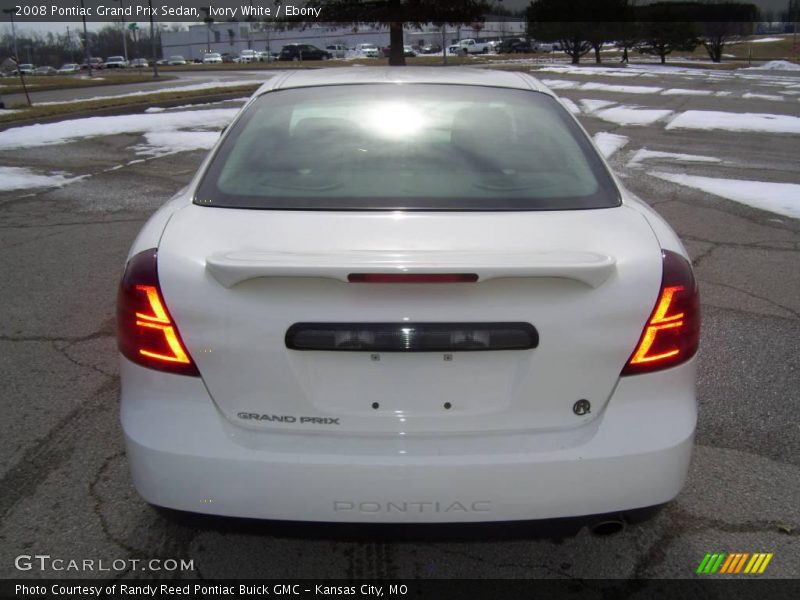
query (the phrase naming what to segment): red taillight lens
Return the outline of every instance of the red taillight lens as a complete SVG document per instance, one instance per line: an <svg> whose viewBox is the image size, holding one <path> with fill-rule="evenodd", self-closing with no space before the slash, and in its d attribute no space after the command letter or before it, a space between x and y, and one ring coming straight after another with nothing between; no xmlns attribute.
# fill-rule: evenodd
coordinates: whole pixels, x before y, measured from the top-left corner
<svg viewBox="0 0 800 600"><path fill-rule="evenodd" d="M629 359L621 374L626 375L639 374L659 370L677 365L691 358L696 352L699 344L700 324L699 295L691 266L688 261L678 254L667 250L663 251L663 270L662 281L658 299L635 350Z"/></svg>
<svg viewBox="0 0 800 600"><path fill-rule="evenodd" d="M148 249L134 256L128 263L119 289L117 311L118 346L123 355L135 363L151 368L184 375L198 376L199 372L185 347L163 300L158 282L156 249Z"/></svg>

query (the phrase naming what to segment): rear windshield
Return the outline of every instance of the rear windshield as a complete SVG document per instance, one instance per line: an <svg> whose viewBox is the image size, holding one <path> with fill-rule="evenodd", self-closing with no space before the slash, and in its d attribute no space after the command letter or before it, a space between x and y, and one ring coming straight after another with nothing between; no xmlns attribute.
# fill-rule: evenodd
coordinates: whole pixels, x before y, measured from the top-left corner
<svg viewBox="0 0 800 600"><path fill-rule="evenodd" d="M281 90L264 94L248 107L217 150L198 188L195 201L199 205L258 209L339 210L554 210L613 207L620 203L616 185L584 134L558 102L542 92L460 85L386 84L327 86Z"/></svg>

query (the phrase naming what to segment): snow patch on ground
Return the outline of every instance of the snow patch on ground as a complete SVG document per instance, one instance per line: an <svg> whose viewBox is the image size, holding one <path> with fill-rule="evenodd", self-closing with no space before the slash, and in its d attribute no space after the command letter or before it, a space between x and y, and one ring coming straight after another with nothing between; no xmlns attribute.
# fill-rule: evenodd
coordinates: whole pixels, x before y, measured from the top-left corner
<svg viewBox="0 0 800 600"><path fill-rule="evenodd" d="M784 98L781 96L765 94L761 94L747 92L742 95L743 98L750 99L750 98L755 99L759 99L775 101L784 101Z"/></svg>
<svg viewBox="0 0 800 600"><path fill-rule="evenodd" d="M633 106L622 105L597 111L592 114L603 120L621 125L649 125L666 118L673 114L672 110L654 109L646 109Z"/></svg>
<svg viewBox="0 0 800 600"><path fill-rule="evenodd" d="M642 163L651 159L667 159L684 162L722 163L721 159L714 157L699 155L675 153L660 151L654 151L643 148L636 152L626 165L629 168L638 168L643 166Z"/></svg>
<svg viewBox="0 0 800 600"><path fill-rule="evenodd" d="M560 66L547 66L545 67L540 67L534 70L541 72L549 72L561 74L587 75L590 76L597 75L601 76L634 77L639 76L642 72L634 72L628 71L626 67L619 68L599 67Z"/></svg>
<svg viewBox="0 0 800 600"><path fill-rule="evenodd" d="M655 171L647 173L658 178L713 194L755 208L794 218L800 218L800 184L765 182L716 178L659 172Z"/></svg>
<svg viewBox="0 0 800 600"><path fill-rule="evenodd" d="M628 143L629 139L628 137L616 134L612 134L607 132L598 132L593 137L594 142L604 157L608 158Z"/></svg>
<svg viewBox="0 0 800 600"><path fill-rule="evenodd" d="M731 131L773 133L800 133L800 117L783 115L756 113L736 113L717 111L709 111L691 110L682 113L676 117L666 126L666 130L675 129L689 129L708 130L719 129Z"/></svg>
<svg viewBox="0 0 800 600"><path fill-rule="evenodd" d="M592 113L597 110L617 104L612 101L599 100L591 99L583 99L579 100L580 104L583 108L586 113Z"/></svg>
<svg viewBox="0 0 800 600"><path fill-rule="evenodd" d="M783 41L783 38L775 37L764 37L766 38L762 38L750 40L749 40L745 43L759 43L776 42Z"/></svg>
<svg viewBox="0 0 800 600"><path fill-rule="evenodd" d="M221 135L217 132L211 131L176 131L158 131L145 133L145 143L132 147L137 155L154 156L163 156L178 152L198 150L210 150Z"/></svg>
<svg viewBox="0 0 800 600"><path fill-rule="evenodd" d="M687 89L679 88L672 88L663 91L660 95L685 95L706 96L711 95L713 92L709 90Z"/></svg>
<svg viewBox="0 0 800 600"><path fill-rule="evenodd" d="M82 176L74 177L65 172L52 172L48 174L37 173L30 169L22 167L10 167L0 166L0 191L6 191L42 187L59 187L80 179Z"/></svg>
<svg viewBox="0 0 800 600"><path fill-rule="evenodd" d="M565 98L560 98L560 100L568 109L571 113L577 115L582 114L580 109L572 100Z"/></svg>
<svg viewBox="0 0 800 600"><path fill-rule="evenodd" d="M541 83L553 90L568 89L573 89L578 87L580 83L573 81L568 80L552 79L541 79Z"/></svg>
<svg viewBox="0 0 800 600"><path fill-rule="evenodd" d="M237 113L238 109L217 109L95 117L72 119L54 123L29 125L0 131L0 149L25 148L64 143L84 138L131 133L161 132L171 130L200 128L219 130L228 124Z"/></svg>
<svg viewBox="0 0 800 600"><path fill-rule="evenodd" d="M664 88L652 86L633 86L617 85L589 82L581 86L581 90L595 90L621 93L640 94L653 94L661 92Z"/></svg>
<svg viewBox="0 0 800 600"><path fill-rule="evenodd" d="M774 61L769 61L759 66L746 68L741 70L759 70L782 71L800 71L800 64L798 64L783 60L772 60Z"/></svg>
<svg viewBox="0 0 800 600"><path fill-rule="evenodd" d="M715 93L715 96L722 97L731 96L733 92L729 91L719 91Z"/></svg>

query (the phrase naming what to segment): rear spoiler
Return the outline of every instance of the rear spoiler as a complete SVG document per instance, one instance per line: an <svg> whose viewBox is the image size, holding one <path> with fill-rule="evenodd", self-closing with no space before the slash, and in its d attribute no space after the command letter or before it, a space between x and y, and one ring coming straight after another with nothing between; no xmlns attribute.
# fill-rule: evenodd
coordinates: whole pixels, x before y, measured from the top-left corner
<svg viewBox="0 0 800 600"><path fill-rule="evenodd" d="M228 288L247 280L266 277L325 278L348 282L350 275L363 273L410 274L444 274L465 272L476 273L478 282L504 278L530 278L549 277L575 280L594 288L603 284L616 269L616 259L610 256L593 252L563 251L548 253L492 253L474 254L446 252L404 252L400 253L369 251L334 254L285 253L262 251L233 251L210 255L206 259L206 269L219 283Z"/></svg>

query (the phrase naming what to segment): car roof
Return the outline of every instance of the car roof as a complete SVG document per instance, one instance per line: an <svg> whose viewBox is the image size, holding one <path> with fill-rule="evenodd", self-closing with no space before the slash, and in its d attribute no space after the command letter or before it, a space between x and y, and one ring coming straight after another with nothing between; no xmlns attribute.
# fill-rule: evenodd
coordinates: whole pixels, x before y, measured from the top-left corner
<svg viewBox="0 0 800 600"><path fill-rule="evenodd" d="M296 70L270 79L259 89L256 96L272 90L335 85L370 84L375 83L468 85L540 91L550 95L554 94L531 75L515 71L505 71L477 68L413 67L358 67L335 67L324 69Z"/></svg>

